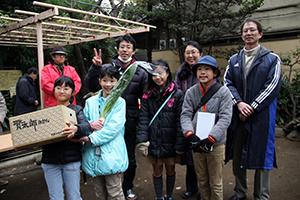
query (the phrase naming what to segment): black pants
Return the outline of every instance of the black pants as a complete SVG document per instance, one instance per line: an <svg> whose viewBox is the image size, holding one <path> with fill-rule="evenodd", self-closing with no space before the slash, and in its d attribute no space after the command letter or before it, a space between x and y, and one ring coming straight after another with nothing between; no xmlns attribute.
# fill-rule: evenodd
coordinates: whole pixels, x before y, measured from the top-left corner
<svg viewBox="0 0 300 200"><path fill-rule="evenodd" d="M195 170L194 165L186 165L186 191L193 192L198 191L197 178L197 176Z"/></svg>
<svg viewBox="0 0 300 200"><path fill-rule="evenodd" d="M135 177L136 170L137 164L136 166L135 151L135 147L136 135L134 134L129 134L124 136L128 154L129 161L129 165L128 169L124 172L124 178L122 186L124 191L128 190L133 188L133 181Z"/></svg>

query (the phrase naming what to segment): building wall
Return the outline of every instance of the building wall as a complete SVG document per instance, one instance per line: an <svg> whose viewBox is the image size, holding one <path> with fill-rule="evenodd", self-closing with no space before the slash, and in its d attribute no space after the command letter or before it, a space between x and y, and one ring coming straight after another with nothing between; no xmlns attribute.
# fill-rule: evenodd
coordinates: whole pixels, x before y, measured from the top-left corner
<svg viewBox="0 0 300 200"><path fill-rule="evenodd" d="M288 54L291 50L296 50L298 44L299 47L300 45L300 40L298 39L292 39L288 40L271 41L263 42L259 44L271 50L275 53L279 55L287 56ZM169 50L164 50L166 51L156 51L152 52L152 56L153 60L162 58L166 60L171 68L171 72L173 73L177 71L181 64L179 60L179 57L173 52ZM220 68L222 73L221 76L221 81L225 70L228 63L227 59L218 58L217 61L218 65ZM228 45L226 46L214 46L214 50L223 49L223 50L228 49L234 47L238 47L236 46ZM287 66L280 66L282 67L282 71L286 74L289 69ZM296 65L293 70L300 70L300 65ZM205 50L209 47L203 47L203 51L205 52ZM211 55L215 57L218 55Z"/></svg>
<svg viewBox="0 0 300 200"><path fill-rule="evenodd" d="M152 54L152 60L161 59L161 58L165 59L168 63L170 67L172 73L176 72L181 64L179 58L180 57L173 52L174 51L168 50L162 50L160 51L153 51Z"/></svg>
<svg viewBox="0 0 300 200"><path fill-rule="evenodd" d="M300 18L300 0L265 0L263 6L256 11L253 15L254 18L256 18L261 21L262 24L264 28L268 28L268 31L272 32L275 31L289 30L298 29L299 31L300 25L300 20L295 20Z"/></svg>
<svg viewBox="0 0 300 200"><path fill-rule="evenodd" d="M293 50L295 51L300 44L300 40L296 37L300 32L300 0L265 0L264 5L255 12L251 17L258 19L261 23L264 29L264 35L260 42L261 45L273 51L279 55L287 56L289 51ZM152 52L152 60L162 58L166 59L170 66L172 72L176 72L181 64L179 60L179 56L170 50L157 50ZM217 59L219 65L221 69L223 76L228 60L226 59ZM230 42L229 45L221 45L213 47L214 51L221 49L225 50L226 48L230 49L233 47L237 48L237 46L230 45ZM282 71L285 73L290 69L286 66L282 66ZM293 69L296 70L300 70L300 65L296 65ZM203 52L207 52L208 47L203 46ZM232 10L238 9L238 7L233 7ZM234 36L234 37L240 38L240 36ZM215 57L218 55L212 55Z"/></svg>

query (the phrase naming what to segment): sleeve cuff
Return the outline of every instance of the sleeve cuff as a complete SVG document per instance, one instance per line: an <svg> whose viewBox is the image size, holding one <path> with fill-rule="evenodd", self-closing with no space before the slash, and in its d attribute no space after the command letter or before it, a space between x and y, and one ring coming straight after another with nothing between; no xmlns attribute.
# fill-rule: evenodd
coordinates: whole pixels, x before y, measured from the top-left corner
<svg viewBox="0 0 300 200"><path fill-rule="evenodd" d="M217 142L217 141L214 137L210 136L208 136L208 138L213 144Z"/></svg>
<svg viewBox="0 0 300 200"><path fill-rule="evenodd" d="M191 131L189 131L185 133L185 137L187 138L193 134L195 133Z"/></svg>

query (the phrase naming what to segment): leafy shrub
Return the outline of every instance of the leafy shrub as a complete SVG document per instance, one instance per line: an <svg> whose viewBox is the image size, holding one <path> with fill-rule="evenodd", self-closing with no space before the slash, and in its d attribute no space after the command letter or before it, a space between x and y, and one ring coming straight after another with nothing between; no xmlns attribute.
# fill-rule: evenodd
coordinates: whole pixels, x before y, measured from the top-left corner
<svg viewBox="0 0 300 200"><path fill-rule="evenodd" d="M278 95L277 110L276 121L278 125L284 125L289 123L294 118L300 117L300 72L295 70L295 74L289 82L289 76L284 76L282 80L282 84L279 96Z"/></svg>

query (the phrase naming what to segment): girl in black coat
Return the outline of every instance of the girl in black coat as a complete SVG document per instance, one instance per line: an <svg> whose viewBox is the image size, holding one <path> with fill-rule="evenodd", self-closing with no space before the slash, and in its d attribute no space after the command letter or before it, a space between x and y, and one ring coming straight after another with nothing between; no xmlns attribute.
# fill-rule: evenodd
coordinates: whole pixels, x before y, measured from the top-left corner
<svg viewBox="0 0 300 200"><path fill-rule="evenodd" d="M172 195L175 181L175 163L180 163L180 154L184 153L186 141L181 131L180 119L181 109L184 97L184 93L180 90L178 88L176 84L172 82L172 77L168 63L164 59L153 61L153 72L152 76L148 76L148 80L142 100L139 121L139 127L137 137L137 145L143 156L147 157L147 159L153 166L153 181L156 194L157 200L164 199L162 194L163 188L162 178L163 166L164 163L167 175L166 185L167 187L167 194L165 197L166 200L171 200L173 199ZM158 112L162 105L163 105L162 109ZM157 112L157 115L154 119L154 117Z"/></svg>
<svg viewBox="0 0 300 200"><path fill-rule="evenodd" d="M57 100L57 105L64 105L76 112L77 122L76 126L67 121L66 123L69 127L62 129L62 134L66 134L68 139L63 141L50 144L43 146L42 163L44 174L48 189L50 199L64 199L64 186L67 195L67 199L74 199L78 200L82 199L80 193L80 176L81 156L82 142L72 142L79 138L88 135L91 129L89 124L84 114L81 106L71 104L70 100L75 91L75 86L73 81L70 77L62 76L56 80L54 84L54 94Z"/></svg>

